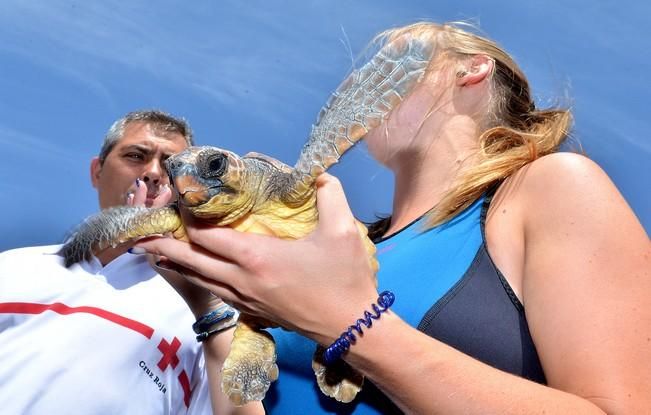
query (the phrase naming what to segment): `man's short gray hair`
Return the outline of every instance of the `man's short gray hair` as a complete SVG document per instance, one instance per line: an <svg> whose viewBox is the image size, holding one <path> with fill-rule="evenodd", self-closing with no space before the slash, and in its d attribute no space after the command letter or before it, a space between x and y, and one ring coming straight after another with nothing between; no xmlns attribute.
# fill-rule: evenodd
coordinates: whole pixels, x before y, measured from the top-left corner
<svg viewBox="0 0 651 415"><path fill-rule="evenodd" d="M186 120L182 118L178 118L159 110L143 110L131 112L114 122L105 136L103 144L99 154L99 159L102 164L117 142L123 137L125 129L130 123L137 122L141 122L150 125L156 132L171 133L176 133L182 135L185 139L188 146L194 145L194 140L192 131Z"/></svg>

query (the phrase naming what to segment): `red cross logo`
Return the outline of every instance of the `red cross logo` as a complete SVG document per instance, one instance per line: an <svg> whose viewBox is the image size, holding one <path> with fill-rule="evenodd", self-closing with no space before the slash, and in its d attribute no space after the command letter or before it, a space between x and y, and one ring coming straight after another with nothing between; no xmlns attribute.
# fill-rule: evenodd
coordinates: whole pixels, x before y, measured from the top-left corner
<svg viewBox="0 0 651 415"><path fill-rule="evenodd" d="M158 348L163 355L158 363L158 367L159 367L161 371L165 371L169 364L174 369L180 361L176 353L179 349L181 345L180 340L175 336L171 344L167 342L164 338L159 342Z"/></svg>

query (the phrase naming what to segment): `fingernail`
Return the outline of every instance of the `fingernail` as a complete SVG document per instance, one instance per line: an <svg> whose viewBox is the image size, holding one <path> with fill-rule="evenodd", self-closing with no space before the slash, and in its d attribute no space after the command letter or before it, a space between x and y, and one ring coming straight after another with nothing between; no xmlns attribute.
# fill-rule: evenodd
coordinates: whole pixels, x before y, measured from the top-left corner
<svg viewBox="0 0 651 415"><path fill-rule="evenodd" d="M137 187L140 187L140 179L138 178L137 177L135 182Z"/></svg>
<svg viewBox="0 0 651 415"><path fill-rule="evenodd" d="M136 255L146 254L147 252L144 248L140 247L132 247L127 250L128 253Z"/></svg>
<svg viewBox="0 0 651 415"><path fill-rule="evenodd" d="M155 266L162 269L167 270L174 271L174 269L166 265L165 262L161 261L157 261L156 263L155 261Z"/></svg>
<svg viewBox="0 0 651 415"><path fill-rule="evenodd" d="M128 193L127 196L127 205L131 206L133 205L133 201L135 197L136 196L132 193Z"/></svg>

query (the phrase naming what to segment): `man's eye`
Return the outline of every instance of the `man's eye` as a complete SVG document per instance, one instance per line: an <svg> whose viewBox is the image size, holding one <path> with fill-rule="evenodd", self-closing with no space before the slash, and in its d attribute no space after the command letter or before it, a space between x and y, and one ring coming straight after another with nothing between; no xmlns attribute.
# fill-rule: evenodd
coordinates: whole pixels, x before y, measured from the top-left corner
<svg viewBox="0 0 651 415"><path fill-rule="evenodd" d="M144 156L142 154L138 153L128 153L124 156L127 158L134 160L144 160Z"/></svg>

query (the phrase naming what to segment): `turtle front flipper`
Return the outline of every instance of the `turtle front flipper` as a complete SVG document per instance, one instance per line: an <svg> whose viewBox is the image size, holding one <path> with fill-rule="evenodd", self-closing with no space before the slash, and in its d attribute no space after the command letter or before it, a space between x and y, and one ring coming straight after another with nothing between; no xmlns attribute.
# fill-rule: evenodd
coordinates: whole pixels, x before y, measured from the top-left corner
<svg viewBox="0 0 651 415"><path fill-rule="evenodd" d="M106 209L86 219L66 242L58 253L64 257L65 266L69 267L75 263L90 259L96 253L109 247L114 247L122 243L152 235L172 232L175 238L180 239L185 238L185 231L182 225L181 218L175 206L168 206L160 208L132 207L122 206Z"/></svg>
<svg viewBox="0 0 651 415"><path fill-rule="evenodd" d="M276 349L274 339L268 332L264 331L258 321L245 314L240 314L231 345L231 349L224 363L222 370L222 390L229 398L232 403L238 406L254 401L261 401L264 397L272 382L278 378L278 368L276 364Z"/></svg>
<svg viewBox="0 0 651 415"><path fill-rule="evenodd" d="M295 166L293 177L298 183L298 194L312 186L315 178L337 162L344 153L372 129L380 125L389 113L407 96L424 74L428 66L434 50L432 40L404 34L386 44L363 66L349 75L332 95L320 112L316 122Z"/></svg>

